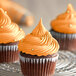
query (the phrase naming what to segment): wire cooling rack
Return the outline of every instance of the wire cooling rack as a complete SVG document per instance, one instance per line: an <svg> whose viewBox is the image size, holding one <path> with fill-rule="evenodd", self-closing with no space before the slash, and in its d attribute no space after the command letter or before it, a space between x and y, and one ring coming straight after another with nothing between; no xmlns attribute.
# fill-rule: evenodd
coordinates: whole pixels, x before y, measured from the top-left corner
<svg viewBox="0 0 76 76"><path fill-rule="evenodd" d="M63 52L65 51L59 51L59 57L56 67L55 76L76 76L76 58L75 54L67 51ZM20 69L20 65L18 61L17 63L4 64L0 64L0 76L23 76Z"/></svg>

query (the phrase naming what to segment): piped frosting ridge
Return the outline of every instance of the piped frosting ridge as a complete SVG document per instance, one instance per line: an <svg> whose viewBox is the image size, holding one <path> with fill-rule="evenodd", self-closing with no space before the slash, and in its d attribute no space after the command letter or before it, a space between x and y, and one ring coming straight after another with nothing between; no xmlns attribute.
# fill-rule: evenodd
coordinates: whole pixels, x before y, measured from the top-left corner
<svg viewBox="0 0 76 76"><path fill-rule="evenodd" d="M23 37L24 39L25 34L22 29L20 29L18 25L12 22L8 15L7 16L7 12L5 12L1 7L0 10L0 43L6 43L15 42L21 40Z"/></svg>
<svg viewBox="0 0 76 76"><path fill-rule="evenodd" d="M68 5L67 9L65 13L61 14L58 16L56 16L58 17L51 22L52 29L58 32L63 33L68 33L69 34L76 33L76 12L72 6L73 5L69 4Z"/></svg>
<svg viewBox="0 0 76 76"><path fill-rule="evenodd" d="M51 35L45 28L42 23L42 19L40 19L40 21L38 25L37 24L36 28L32 31L33 32L27 35L26 36L21 42L20 40L19 47L19 51L22 51L24 53L34 55L41 56L45 56L50 55L56 53L57 53L57 52L59 48L58 42L54 39Z"/></svg>

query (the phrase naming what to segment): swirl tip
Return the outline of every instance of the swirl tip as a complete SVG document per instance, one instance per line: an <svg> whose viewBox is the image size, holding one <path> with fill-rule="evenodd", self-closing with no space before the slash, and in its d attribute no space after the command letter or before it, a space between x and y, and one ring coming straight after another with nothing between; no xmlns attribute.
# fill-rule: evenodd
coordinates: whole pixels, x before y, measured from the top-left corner
<svg viewBox="0 0 76 76"><path fill-rule="evenodd" d="M34 34L36 36L40 36L40 33L44 34L46 31L46 30L42 23L42 18L41 18L38 25L36 27L32 32L32 34Z"/></svg>
<svg viewBox="0 0 76 76"><path fill-rule="evenodd" d="M71 11L70 12L74 11L74 9L72 5L72 4L69 3L67 9L67 11Z"/></svg>
<svg viewBox="0 0 76 76"><path fill-rule="evenodd" d="M45 28L42 22L42 18L40 18L39 24L37 26L40 28Z"/></svg>
<svg viewBox="0 0 76 76"><path fill-rule="evenodd" d="M0 10L0 20L3 20L1 21L5 23L5 20L9 21L6 23L11 23L11 19L10 18L7 14L7 11L4 11L1 7ZM1 23L0 26L4 24L2 23Z"/></svg>
<svg viewBox="0 0 76 76"><path fill-rule="evenodd" d="M4 13L4 11L1 7L0 9L0 13Z"/></svg>
<svg viewBox="0 0 76 76"><path fill-rule="evenodd" d="M42 25L42 18L40 18L39 25Z"/></svg>
<svg viewBox="0 0 76 76"><path fill-rule="evenodd" d="M72 7L72 4L70 3L69 2L68 7Z"/></svg>
<svg viewBox="0 0 76 76"><path fill-rule="evenodd" d="M7 15L7 11L4 11L1 7L0 9L0 14L1 16L6 15Z"/></svg>

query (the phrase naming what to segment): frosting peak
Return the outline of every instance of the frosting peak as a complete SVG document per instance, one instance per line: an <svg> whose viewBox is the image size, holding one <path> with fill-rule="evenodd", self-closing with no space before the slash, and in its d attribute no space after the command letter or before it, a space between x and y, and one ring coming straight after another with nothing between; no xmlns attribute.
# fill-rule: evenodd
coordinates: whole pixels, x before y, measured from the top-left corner
<svg viewBox="0 0 76 76"><path fill-rule="evenodd" d="M0 43L8 43L18 41L22 39L23 37L24 39L25 33L21 30L20 29L17 24L16 24L12 22L11 21L11 20L5 11L1 8L0 9Z"/></svg>
<svg viewBox="0 0 76 76"><path fill-rule="evenodd" d="M72 5L70 4L69 3L67 9L68 13L70 13L74 12L74 9Z"/></svg>
<svg viewBox="0 0 76 76"><path fill-rule="evenodd" d="M44 34L45 34L46 30L42 23L42 19L40 19L40 21L38 25L36 27L32 32L33 35L36 36L40 36Z"/></svg>
<svg viewBox="0 0 76 76"><path fill-rule="evenodd" d="M70 4L68 4L67 11L70 11L67 13L71 13L75 12L75 11L72 5Z"/></svg>
<svg viewBox="0 0 76 76"><path fill-rule="evenodd" d="M41 56L45 56L50 55L56 53L57 53L57 52L59 48L59 46L57 42L45 28L42 23L42 19L40 19L40 21L38 25L37 24L36 28L32 31L33 32L27 35L26 36L23 40L19 42L19 51L22 51L24 53L34 55ZM33 50L32 51L32 49L33 49Z"/></svg>
<svg viewBox="0 0 76 76"><path fill-rule="evenodd" d="M1 7L0 12L0 27L3 27L8 25L11 24L11 20L10 19L6 13L5 11L4 13L4 11ZM5 31L3 30L2 28L0 31L3 32ZM8 29L7 33L9 31Z"/></svg>
<svg viewBox="0 0 76 76"><path fill-rule="evenodd" d="M73 5L69 4L68 5L67 9L65 13L59 15L59 17L58 15L56 19L51 22L52 29L58 32L71 34L72 33L76 33L76 12L72 6Z"/></svg>

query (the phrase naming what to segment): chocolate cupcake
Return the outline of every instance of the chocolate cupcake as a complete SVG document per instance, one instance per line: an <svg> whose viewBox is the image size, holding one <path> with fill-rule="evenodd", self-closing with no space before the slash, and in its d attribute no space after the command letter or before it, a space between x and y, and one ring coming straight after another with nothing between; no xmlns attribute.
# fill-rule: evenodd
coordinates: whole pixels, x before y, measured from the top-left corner
<svg viewBox="0 0 76 76"><path fill-rule="evenodd" d="M18 25L12 22L11 21L7 14L6 15L6 11L5 13L4 10L0 8L0 63L8 62L6 63L10 62L14 62L18 60L19 59L18 52L19 54L18 50L18 46L19 40L22 40L20 39L24 38L25 34L22 30L22 29L19 28Z"/></svg>
<svg viewBox="0 0 76 76"><path fill-rule="evenodd" d="M55 71L56 61L57 63L58 57L58 52L57 54L59 47L58 43L51 35L44 27L42 23L42 20L40 20L39 25L38 23L37 27L32 31L33 32L27 35L26 36L21 42L20 40L19 46L20 56L19 54L20 58L21 69L24 76L53 76L53 75Z"/></svg>
<svg viewBox="0 0 76 76"><path fill-rule="evenodd" d="M60 50L65 50L66 51L67 50L75 52L76 50L76 10L75 12L71 4L69 4L67 9L66 12L58 16L57 17L56 19L51 22L52 29L50 31L52 35L56 40L57 38L58 43L59 41L60 46Z"/></svg>

